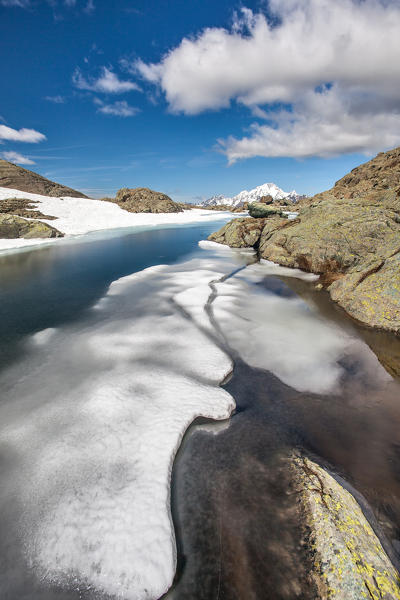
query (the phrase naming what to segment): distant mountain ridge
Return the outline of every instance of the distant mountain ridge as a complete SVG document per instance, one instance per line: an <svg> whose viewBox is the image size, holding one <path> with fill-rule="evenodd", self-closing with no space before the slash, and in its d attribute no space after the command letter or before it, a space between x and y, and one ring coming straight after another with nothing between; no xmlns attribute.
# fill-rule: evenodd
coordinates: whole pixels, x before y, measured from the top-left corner
<svg viewBox="0 0 400 600"><path fill-rule="evenodd" d="M294 190L290 192L285 192L274 183L265 183L249 191L245 189L233 197L226 197L222 195L215 195L201 203L204 206L217 206L224 205L236 207L243 205L246 202L253 202L257 201L264 196L270 195L275 201L284 200L288 200L295 203L302 197Z"/></svg>
<svg viewBox="0 0 400 600"><path fill-rule="evenodd" d="M67 196L71 197L88 198L85 194L47 179L39 174L4 160L0 159L0 187L9 188L31 193L47 196L56 197Z"/></svg>

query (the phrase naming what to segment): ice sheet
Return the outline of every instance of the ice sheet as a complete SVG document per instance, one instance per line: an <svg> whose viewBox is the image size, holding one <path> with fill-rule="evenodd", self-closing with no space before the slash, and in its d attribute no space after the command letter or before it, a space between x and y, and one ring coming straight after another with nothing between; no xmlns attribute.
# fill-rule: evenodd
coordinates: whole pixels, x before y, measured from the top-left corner
<svg viewBox="0 0 400 600"><path fill-rule="evenodd" d="M284 268L269 262L265 261L250 266L224 282L217 284L217 296L213 304L214 314L229 344L251 366L271 371L285 383L300 391L307 391L324 394L338 390L344 371L341 361L352 354L363 366L366 381L386 380L390 378L372 352L365 344L342 328L323 318L300 298L296 296L286 297L261 288L256 285L269 275L298 277L307 281L314 281L318 276L293 269Z"/></svg>
<svg viewBox="0 0 400 600"><path fill-rule="evenodd" d="M187 427L198 416L226 420L234 408L234 400L217 385L231 369L231 359L200 328L206 323L201 312L207 299L207 282L232 268L228 260L222 264L205 256L203 260L193 260L173 267L157 266L114 282L105 297L94 306L89 319L71 327L44 330L31 337L26 344L26 354L21 363L10 368L0 379L4 390L14 383L0 409L1 430L0 441L4 454L14 457L12 464L2 475L0 505L6 519L10 498L22 506L17 531L23 534L21 542L33 573L44 581L81 590L92 589L98 599L102 593L131 600L158 598L171 586L175 571L176 551L170 513L169 485L174 456ZM199 286L202 293L192 291ZM5 580L13 576L6 572Z"/></svg>

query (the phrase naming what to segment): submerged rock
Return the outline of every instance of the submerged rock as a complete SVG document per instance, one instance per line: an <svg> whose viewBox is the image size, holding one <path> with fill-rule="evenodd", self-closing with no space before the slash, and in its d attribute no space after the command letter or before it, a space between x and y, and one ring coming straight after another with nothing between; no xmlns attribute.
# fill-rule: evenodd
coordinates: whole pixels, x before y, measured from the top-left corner
<svg viewBox="0 0 400 600"><path fill-rule="evenodd" d="M12 239L15 238L24 238L28 239L37 238L49 238L62 237L65 235L53 227L40 221L29 221L19 216L4 214L0 214L0 238Z"/></svg>
<svg viewBox="0 0 400 600"><path fill-rule="evenodd" d="M123 209L133 213L172 213L183 212L182 208L179 204L174 202L170 197L165 194L151 190L147 188L123 188L118 191L115 199L107 199L116 203Z"/></svg>
<svg viewBox="0 0 400 600"><path fill-rule="evenodd" d="M314 462L306 458L294 458L293 467L301 503L305 517L305 525L309 531L308 542L309 549L314 555L313 575L321 598L336 600L359 600L363 599L400 600L400 580L399 575L386 553L381 543L352 494L345 489L326 471Z"/></svg>

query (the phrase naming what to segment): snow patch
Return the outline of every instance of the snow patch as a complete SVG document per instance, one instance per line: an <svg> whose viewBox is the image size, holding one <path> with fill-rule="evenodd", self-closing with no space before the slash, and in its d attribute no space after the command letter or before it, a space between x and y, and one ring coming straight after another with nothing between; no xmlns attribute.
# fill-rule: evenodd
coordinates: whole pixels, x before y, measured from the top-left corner
<svg viewBox="0 0 400 600"><path fill-rule="evenodd" d="M0 187L0 199L11 198L27 198L38 204L38 210L47 215L57 217L57 220L39 219L67 235L82 235L90 232L133 227L143 229L168 225L190 224L198 222L213 221L221 219L226 219L227 213L220 213L199 209L186 210L180 213L166 213L162 214L142 213L130 213L122 209L115 203L93 199L66 197L51 197L34 194L12 189ZM48 243L61 242L63 238L49 239L18 239L0 239L0 251L14 249Z"/></svg>

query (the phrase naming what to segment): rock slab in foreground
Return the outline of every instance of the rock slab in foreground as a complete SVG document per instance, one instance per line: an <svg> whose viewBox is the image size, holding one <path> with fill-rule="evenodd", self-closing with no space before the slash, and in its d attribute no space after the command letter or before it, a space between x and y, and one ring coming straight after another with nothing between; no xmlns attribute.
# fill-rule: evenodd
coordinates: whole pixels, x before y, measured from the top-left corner
<svg viewBox="0 0 400 600"><path fill-rule="evenodd" d="M377 536L368 522L355 498L345 489L326 471L314 462L306 458L295 458L293 465L295 476L300 493L300 499L310 533L309 538L310 549L314 552L314 575L321 598L332 600L359 600L363 599L386 600L400 600L400 583L399 574L390 561Z"/></svg>
<svg viewBox="0 0 400 600"><path fill-rule="evenodd" d="M39 238L51 238L62 237L65 235L53 227L40 221L30 221L18 216L6 214L0 214L0 238L7 239L23 238L28 239Z"/></svg>
<svg viewBox="0 0 400 600"><path fill-rule="evenodd" d="M20 190L26 192L47 196L56 197L64 196L73 197L88 198L84 194L73 189L51 181L36 173L4 160L0 159L0 187L3 187Z"/></svg>
<svg viewBox="0 0 400 600"><path fill-rule="evenodd" d="M170 197L165 194L145 188L122 188L117 193L115 200L111 199L107 199L116 203L123 209L129 212L136 213L172 213L183 212L182 208L179 204L174 202Z"/></svg>

